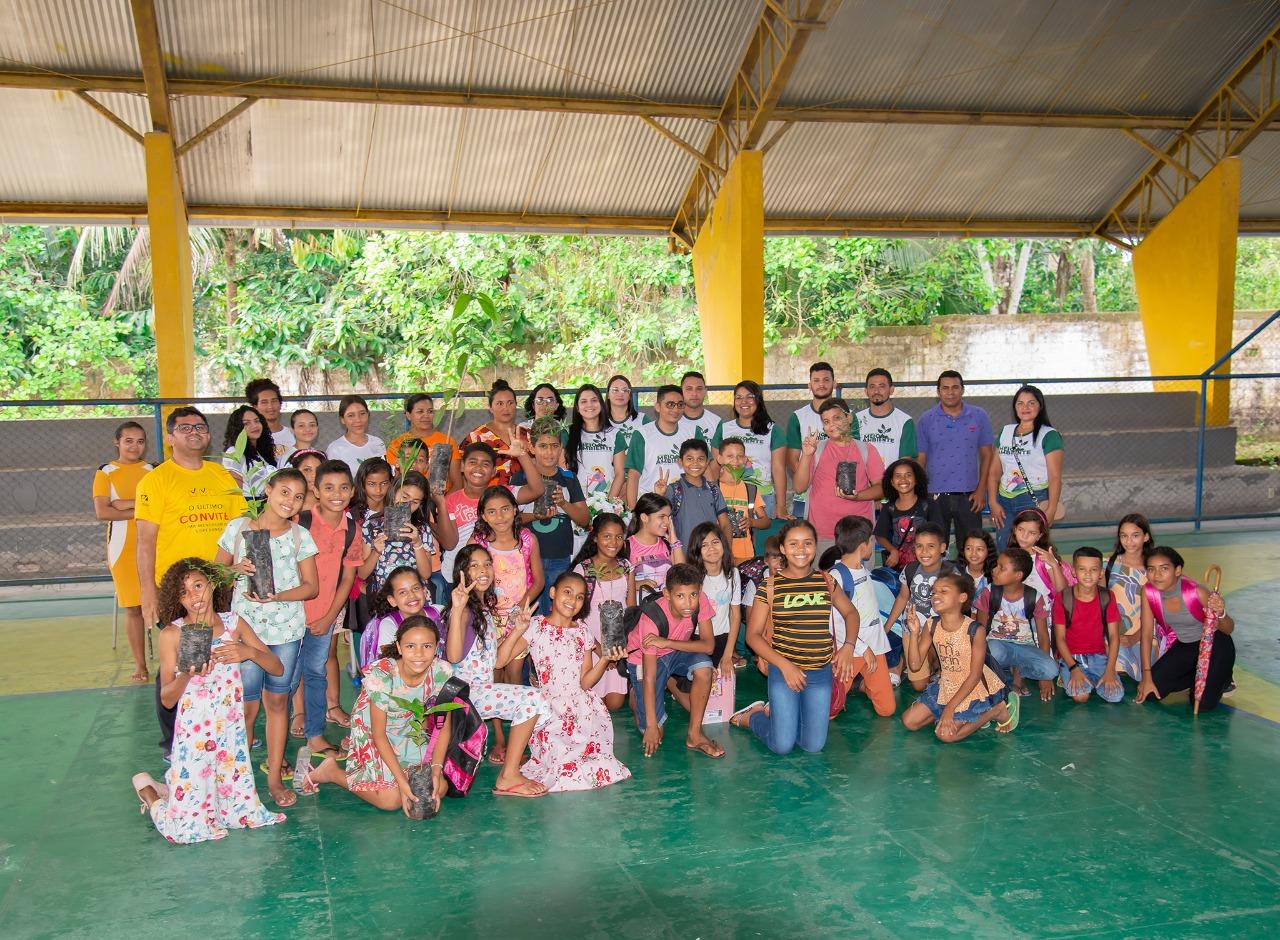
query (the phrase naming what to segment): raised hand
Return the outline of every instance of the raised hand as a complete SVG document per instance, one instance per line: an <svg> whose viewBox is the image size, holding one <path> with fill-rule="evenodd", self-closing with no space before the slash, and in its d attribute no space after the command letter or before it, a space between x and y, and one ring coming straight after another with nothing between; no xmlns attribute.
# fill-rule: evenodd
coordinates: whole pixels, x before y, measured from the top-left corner
<svg viewBox="0 0 1280 940"><path fill-rule="evenodd" d="M662 468L659 472L658 476L653 485L652 490L656 495L663 495L668 487L670 480L669 472L666 468Z"/></svg>
<svg viewBox="0 0 1280 940"><path fill-rule="evenodd" d="M459 572L457 582L451 592L451 598L452 606L456 608L461 608L465 606L472 589L472 585L468 584L465 572Z"/></svg>
<svg viewBox="0 0 1280 940"><path fill-rule="evenodd" d="M803 440L801 450L803 455L811 456L816 453L818 442L818 436L816 431L810 431Z"/></svg>

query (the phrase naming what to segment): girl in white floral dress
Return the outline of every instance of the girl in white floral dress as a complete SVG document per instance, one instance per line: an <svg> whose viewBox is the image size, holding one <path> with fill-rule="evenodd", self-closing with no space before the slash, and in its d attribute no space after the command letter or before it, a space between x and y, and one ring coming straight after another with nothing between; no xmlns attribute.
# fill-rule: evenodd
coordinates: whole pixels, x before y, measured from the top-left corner
<svg viewBox="0 0 1280 940"><path fill-rule="evenodd" d="M630 562L623 557L627 545L625 524L620 516L607 511L593 518L590 534L570 569L584 577L587 584L585 624L593 642L599 644L601 639L600 607L609 600L631 607L636 603L635 577ZM609 711L616 711L628 705L628 680L615 670L606 669L592 691L603 700Z"/></svg>
<svg viewBox="0 0 1280 940"><path fill-rule="evenodd" d="M552 718L538 727L530 743L531 758L521 769L526 776L543 784L550 791L570 791L600 788L630 778L630 771L613 755L613 725L605 705L591 690L607 670L616 670L616 663L627 655L624 646L602 651L579 618L586 603L586 580L572 571L560 574L551 590L552 610L548 617L534 616L527 626L517 625L513 630L520 648L527 644L540 686L554 711Z"/></svg>
<svg viewBox="0 0 1280 940"><path fill-rule="evenodd" d="M455 562L455 579L446 616L448 625L446 656L455 665L454 674L469 685L469 698L482 720L500 719L512 722L503 753L491 759L502 764L493 793L497 796L538 797L545 795L546 787L527 778L519 772L523 754L536 725L552 712L541 690L521 685L494 682L494 671L516 658L517 645L524 648L513 628L521 624L527 625L537 599L513 609L511 631L499 645L493 614L496 604L492 556L483 546L470 544L460 551Z"/></svg>
<svg viewBox="0 0 1280 940"><path fill-rule="evenodd" d="M169 567L158 590L159 614L171 624L161 632L157 643L160 661L161 701L167 707L177 706L172 762L163 785L144 772L132 778L144 812L149 812L157 829L169 842L185 844L225 838L228 829L261 827L284 821L284 814L269 812L259 800L250 763L243 719L241 663L249 661L277 676L284 670L281 663L244 620L231 613L213 614L230 602L229 589L215 589L202 559L186 558ZM179 673L176 667L182 623L212 623L214 644L212 658L202 669Z"/></svg>

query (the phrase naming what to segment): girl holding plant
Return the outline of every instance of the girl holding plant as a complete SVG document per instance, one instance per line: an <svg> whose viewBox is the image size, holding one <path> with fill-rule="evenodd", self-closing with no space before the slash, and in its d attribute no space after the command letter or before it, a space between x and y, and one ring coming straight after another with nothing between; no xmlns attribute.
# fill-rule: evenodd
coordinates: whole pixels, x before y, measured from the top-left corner
<svg viewBox="0 0 1280 940"><path fill-rule="evenodd" d="M160 695L164 707L177 707L172 759L163 785L146 773L139 773L131 780L145 812L149 812L158 831L170 842L186 844L222 838L230 828L256 828L284 821L284 814L268 812L257 796L243 719L242 663L252 663L255 668L279 677L285 667L244 618L225 611L230 603L229 583L219 583L215 566L199 558L184 558L168 568L157 591L158 614L168 623L157 639L161 680ZM202 667L178 671L179 646L184 624L212 627L212 656Z"/></svg>
<svg viewBox="0 0 1280 940"><path fill-rule="evenodd" d="M284 752L288 728L288 697L307 625L303 602L317 596L319 583L315 559L318 550L309 531L291 521L299 512L305 497L306 480L298 470L288 468L277 471L268 482L258 515L241 517L228 523L219 540L215 562L229 566L239 575L232 601L232 611L246 621L284 666L281 674L269 674L252 662L243 669L245 723L250 744L260 700L266 705L267 782L274 802L283 808L297 801L293 792L284 786ZM268 560L272 579L259 576L257 565ZM253 549L258 564L248 558L250 542L258 546L265 540L266 550Z"/></svg>
<svg viewBox="0 0 1280 940"><path fill-rule="evenodd" d="M385 443L379 438L368 433L370 414L367 402L359 395L347 395L340 400L338 409L339 419L345 433L326 447L326 455L332 459L343 459L355 474L365 460L381 456L386 450Z"/></svg>
<svg viewBox="0 0 1280 940"><path fill-rule="evenodd" d="M456 532L443 507L443 494L431 494L427 479L415 470L407 470L393 486L389 505L408 505L408 518L396 533L386 531L385 521L389 510L367 516L362 523L362 536L373 549L358 572L359 577L366 579L370 594L380 591L387 575L398 567L415 567L424 580L429 579L433 570L432 555L436 545L432 532L432 524L443 527L445 535L452 533L451 541L456 542Z"/></svg>
<svg viewBox="0 0 1280 940"><path fill-rule="evenodd" d="M312 769L309 750L304 746L298 751L296 789L305 794L317 793L320 784L330 784L345 789L383 811L401 810L410 817L412 805L418 801L411 791L406 770L430 760L433 786L431 799L437 811L448 787L442 769L450 737L450 722L444 721L430 746L416 732L412 703L427 702L451 675L447 665L437 657L439 637L436 625L422 615L407 617L399 626L393 642L381 648L381 658L368 667L351 719L350 749L345 771L332 755Z"/></svg>
<svg viewBox="0 0 1280 940"><path fill-rule="evenodd" d="M115 434L116 458L98 469L94 477L92 495L96 518L108 522L108 561L118 606L125 611L126 633L136 667L129 681L145 684L149 679L145 649L145 629L141 607L141 591L137 565L137 535L134 517L135 492L140 479L153 468L144 460L147 443L146 432L138 422L126 421L117 427Z"/></svg>
<svg viewBox="0 0 1280 940"><path fill-rule="evenodd" d="M595 517L586 541L569 569L583 576L586 585L585 626L593 642L599 647L602 640L601 621L601 605L606 601L613 601L625 607L634 605L636 592L634 576L630 563L626 558L626 534L622 518L613 513L603 512ZM591 690L602 700L609 711L617 711L627 704L628 681L614 669L606 669Z"/></svg>
<svg viewBox="0 0 1280 940"><path fill-rule="evenodd" d="M530 760L521 768L528 778L555 792L597 789L630 778L630 771L614 756L612 723L607 708L591 691L608 671L617 675L615 664L627 655L624 645L604 651L579 618L586 604L587 583L579 573L562 571L551 590L551 613L546 616L538 615L514 625L510 639L516 656L527 650L536 671L538 684L549 705L551 719L540 724L530 742Z"/></svg>

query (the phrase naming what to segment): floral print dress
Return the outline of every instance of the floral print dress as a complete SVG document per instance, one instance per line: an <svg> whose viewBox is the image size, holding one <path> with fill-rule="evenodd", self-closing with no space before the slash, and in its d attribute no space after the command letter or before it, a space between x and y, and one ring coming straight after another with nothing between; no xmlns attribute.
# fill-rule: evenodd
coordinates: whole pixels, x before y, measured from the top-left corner
<svg viewBox="0 0 1280 940"><path fill-rule="evenodd" d="M604 704L594 693L580 688L580 675L586 651L596 643L584 625L576 622L572 627L558 627L542 616L535 616L525 635L541 689L552 709L552 716L537 728L530 741L530 758L521 769L525 776L546 786L549 791L574 791L600 788L630 778L630 772L614 755L612 722Z"/></svg>
<svg viewBox="0 0 1280 940"><path fill-rule="evenodd" d="M621 559L618 563L624 575L609 582L593 578L594 583L585 620L585 626L590 638L591 642L598 645L601 641L600 606L604 601L611 600L621 603L625 609L628 578L625 576L630 570L630 562ZM592 692L600 698L612 693L627 693L629 681L611 666L593 687ZM574 570L587 577L590 566L583 561Z"/></svg>
<svg viewBox="0 0 1280 940"><path fill-rule="evenodd" d="M377 750L372 731L371 707L375 706L386 713L386 735L403 769L422 764L426 756L426 745L419 745L410 738L412 713L393 700L397 698L423 702L437 693L450 674L447 664L437 657L422 684L416 687L409 686L400 677L397 660L390 658L380 659L370 665L363 678L361 691L351 715L351 739L346 772L348 787L352 792L392 790L398 788L394 775Z"/></svg>
<svg viewBox="0 0 1280 940"><path fill-rule="evenodd" d="M249 759L244 720L240 664L216 664L207 676L193 676L189 681L178 704L171 764L164 779L170 795L153 803L149 812L158 831L171 843L186 844L225 838L228 829L256 828L284 822L285 814L268 811L259 799ZM217 643L234 643L234 613L221 613L223 629Z"/></svg>
<svg viewBox="0 0 1280 940"><path fill-rule="evenodd" d="M492 615L486 615L485 638L476 637L454 669L454 675L468 684L470 700L478 715L485 720L500 719L519 724L533 717L550 715L551 709L542 690L522 685L494 682L497 645Z"/></svg>

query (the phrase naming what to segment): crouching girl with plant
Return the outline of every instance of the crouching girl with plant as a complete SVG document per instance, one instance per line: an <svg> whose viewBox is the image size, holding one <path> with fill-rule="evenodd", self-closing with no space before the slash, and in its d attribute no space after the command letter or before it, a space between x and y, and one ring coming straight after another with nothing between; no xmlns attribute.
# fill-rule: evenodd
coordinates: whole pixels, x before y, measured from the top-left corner
<svg viewBox="0 0 1280 940"><path fill-rule="evenodd" d="M448 666L437 658L438 634L435 624L420 614L406 618L398 627L394 641L381 649L382 658L369 665L351 719L350 749L345 771L332 755L312 769L310 751L300 747L295 763L296 789L305 794L316 793L320 784L331 784L347 790L374 806L387 812L399 809L412 818L412 807L418 802L409 785L408 770L425 762L430 748L433 808L437 812L448 787L442 770L450 739L450 722L445 721L429 746L415 733L414 714L408 703L429 701L450 677Z"/></svg>
<svg viewBox="0 0 1280 940"><path fill-rule="evenodd" d="M145 812L149 812L158 831L170 842L185 844L224 838L228 829L261 827L284 821L285 815L268 811L257 796L244 723L241 663L251 661L264 672L280 677L284 670L281 662L244 619L226 611L232 598L229 584L217 585L213 564L197 558L185 558L169 567L158 589L158 613L169 624L158 636L161 702L169 708L177 707L172 762L163 785L145 773L135 775L132 782ZM179 647L184 623L212 628L212 656L201 666L189 664L185 671L179 671Z"/></svg>

